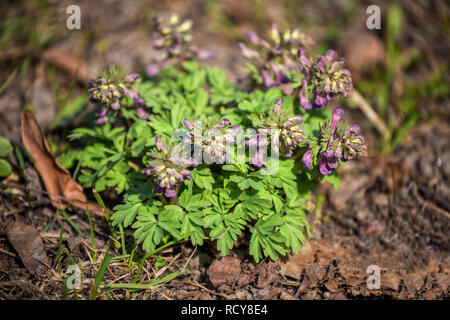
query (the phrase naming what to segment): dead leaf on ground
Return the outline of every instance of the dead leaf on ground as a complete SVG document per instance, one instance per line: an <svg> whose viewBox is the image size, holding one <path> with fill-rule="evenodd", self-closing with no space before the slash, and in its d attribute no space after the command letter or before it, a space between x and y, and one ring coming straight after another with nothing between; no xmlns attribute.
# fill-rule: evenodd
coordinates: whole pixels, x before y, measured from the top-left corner
<svg viewBox="0 0 450 320"><path fill-rule="evenodd" d="M281 273L286 276L299 280L301 277L303 271L308 265L312 265L314 263L318 265L329 265L333 259L338 259L348 261L352 260L349 252L338 243L332 243L325 239L321 239L319 240L312 240L305 243L300 251L296 254L288 256L288 261L281 263Z"/></svg>
<svg viewBox="0 0 450 320"><path fill-rule="evenodd" d="M280 270L280 266L278 262L275 262L271 261L267 263L263 261L259 264L258 265L255 271L257 275L256 287L261 289L267 287L278 279L278 271Z"/></svg>
<svg viewBox="0 0 450 320"><path fill-rule="evenodd" d="M402 279L403 278L399 275L398 274L387 271L383 274L382 275L382 287L396 291L398 290Z"/></svg>
<svg viewBox="0 0 450 320"><path fill-rule="evenodd" d="M47 268L46 265L49 265L49 260L46 254L41 237L39 232L32 227L17 221L13 221L8 224L6 231L8 239L20 257L23 263L29 272L36 274L38 272Z"/></svg>
<svg viewBox="0 0 450 320"><path fill-rule="evenodd" d="M34 160L34 165L39 173L43 181L53 206L59 209L65 209L69 203L74 207L81 209L89 208L91 212L97 215L103 215L103 209L95 203L89 202L83 192L83 188L75 181L72 178L69 171L60 164L55 157L48 144L31 112L26 109L22 114L22 119L21 132L23 144Z"/></svg>
<svg viewBox="0 0 450 320"><path fill-rule="evenodd" d="M230 256L226 256L218 260L214 261L208 270L207 273L213 286L221 290L229 291L239 279L241 272L241 264L239 259L235 257Z"/></svg>

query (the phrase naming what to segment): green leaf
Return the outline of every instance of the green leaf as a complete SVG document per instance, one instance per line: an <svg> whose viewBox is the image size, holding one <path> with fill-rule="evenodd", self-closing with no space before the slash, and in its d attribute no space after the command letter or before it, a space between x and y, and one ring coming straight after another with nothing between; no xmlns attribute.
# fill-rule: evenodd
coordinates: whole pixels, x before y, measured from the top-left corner
<svg viewBox="0 0 450 320"><path fill-rule="evenodd" d="M205 168L201 169L197 168L191 171L192 177L193 180L196 185L202 189L206 189L207 190L212 191L212 186L214 183L214 179L211 174L211 172L209 168Z"/></svg>
<svg viewBox="0 0 450 320"><path fill-rule="evenodd" d="M13 150L13 148L10 142L6 139L0 136L0 157L7 157Z"/></svg>
<svg viewBox="0 0 450 320"><path fill-rule="evenodd" d="M305 241L304 232L305 232L309 235L309 225L305 218L304 214L290 214L285 216L285 222L280 228L280 234L284 236L286 240L285 242L286 246L290 247L294 253L297 253L301 248Z"/></svg>
<svg viewBox="0 0 450 320"><path fill-rule="evenodd" d="M0 159L0 177L7 177L12 173L12 169L10 165L6 160L2 159Z"/></svg>
<svg viewBox="0 0 450 320"><path fill-rule="evenodd" d="M134 236L138 243L142 243L143 249L148 252L154 250L157 245L161 242L163 237L165 233L163 229L159 226L156 217L159 211L157 207L153 206L145 205L138 213L137 220L132 226L135 230Z"/></svg>
<svg viewBox="0 0 450 320"><path fill-rule="evenodd" d="M143 204L141 203L133 203L135 204L127 203L129 204L124 204L115 206L113 209L116 212L111 216L113 226L117 226L120 223L122 223L124 227L127 227L133 223L136 216L141 208L145 208Z"/></svg>
<svg viewBox="0 0 450 320"><path fill-rule="evenodd" d="M323 181L326 181L330 183L334 188L336 190L339 188L341 183L338 175L335 169L331 174L323 176Z"/></svg>

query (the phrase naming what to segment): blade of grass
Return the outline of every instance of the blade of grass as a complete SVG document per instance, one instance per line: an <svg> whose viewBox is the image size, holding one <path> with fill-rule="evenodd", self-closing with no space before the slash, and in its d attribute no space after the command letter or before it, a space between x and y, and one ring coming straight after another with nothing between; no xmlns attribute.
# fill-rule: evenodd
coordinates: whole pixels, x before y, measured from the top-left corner
<svg viewBox="0 0 450 320"><path fill-rule="evenodd" d="M15 152L19 162L20 171L23 172L25 169L24 159L21 151L18 146L15 147Z"/></svg>
<svg viewBox="0 0 450 320"><path fill-rule="evenodd" d="M48 231L53 224L57 216L57 214L53 216L48 224L42 229L41 233L43 233L48 232Z"/></svg>
<svg viewBox="0 0 450 320"><path fill-rule="evenodd" d="M103 278L106 270L111 260L111 259L109 255L109 243L104 257L100 265L94 282L94 286L91 295L91 300L96 300L97 297L98 289Z"/></svg>
<svg viewBox="0 0 450 320"><path fill-rule="evenodd" d="M68 278L64 278L63 281L63 299L66 300L68 299L69 290L67 286L67 282Z"/></svg>
<svg viewBox="0 0 450 320"><path fill-rule="evenodd" d="M18 68L15 68L11 74L8 77L5 82L4 82L0 88L0 95L2 94L4 90L6 90L11 83L15 77L18 71Z"/></svg>
<svg viewBox="0 0 450 320"><path fill-rule="evenodd" d="M133 268L134 270L134 267L133 260L135 252L137 248L137 247L138 246L134 247L131 253L129 258L129 262L128 267L129 265L129 270L130 272Z"/></svg>
<svg viewBox="0 0 450 320"><path fill-rule="evenodd" d="M91 242L91 246L94 251L93 252L93 260L94 264L96 262L96 258L95 243L94 232L92 220L90 213L89 207L88 209L87 207L87 212L90 228Z"/></svg>
<svg viewBox="0 0 450 320"><path fill-rule="evenodd" d="M67 214L65 210L62 210L58 212L66 219L70 226L72 226L78 234L82 236L84 238L86 238L86 236L76 225L70 218Z"/></svg>
<svg viewBox="0 0 450 320"><path fill-rule="evenodd" d="M61 224L60 235L59 239L58 252L57 257L58 267L59 275L61 275L61 262L62 244L64 228L64 226L65 225Z"/></svg>
<svg viewBox="0 0 450 320"><path fill-rule="evenodd" d="M139 264L143 263L146 259L155 254L170 246L175 244L178 242L184 241L182 240L172 240L164 245L147 254L140 260L139 260L138 264Z"/></svg>
<svg viewBox="0 0 450 320"><path fill-rule="evenodd" d="M129 258L130 255L128 254L124 255L123 255L112 257L111 256L111 260L118 260L122 259Z"/></svg>
<svg viewBox="0 0 450 320"><path fill-rule="evenodd" d="M122 253L124 256L127 255L125 244L125 239L124 230L122 224L123 223L119 223L119 230L121 235L121 239Z"/></svg>
<svg viewBox="0 0 450 320"><path fill-rule="evenodd" d="M93 188L93 193L95 198L98 203L103 209L105 218L110 228L111 234L113 238L117 239L117 233L115 228L112 224L111 222L111 218L109 212L104 203L99 193L94 189ZM120 244L116 242L114 244L115 248L119 248L120 246Z"/></svg>
<svg viewBox="0 0 450 320"><path fill-rule="evenodd" d="M76 178L80 169L83 158L85 153L83 152L81 155L81 156L78 162L72 177L75 181L76 179Z"/></svg>
<svg viewBox="0 0 450 320"><path fill-rule="evenodd" d="M162 278L146 284L122 283L105 284L101 287L106 288L111 288L111 289L115 288L128 289L137 290L148 289L149 287L158 285L167 282L171 280L180 274L181 274L187 271L185 270L178 270Z"/></svg>

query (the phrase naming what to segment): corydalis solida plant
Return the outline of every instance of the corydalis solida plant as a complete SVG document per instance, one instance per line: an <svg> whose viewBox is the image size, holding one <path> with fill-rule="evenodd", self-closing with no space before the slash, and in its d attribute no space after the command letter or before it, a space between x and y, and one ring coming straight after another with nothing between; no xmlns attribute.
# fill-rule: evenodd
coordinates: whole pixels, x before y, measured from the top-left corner
<svg viewBox="0 0 450 320"><path fill-rule="evenodd" d="M304 41L283 43L296 35L285 35L275 29L274 38L267 42L251 33L252 50L256 50L259 43L271 59L262 65L276 84L289 80L286 84L303 89L301 83L306 79L305 92L297 91L295 97L282 92L276 85L259 86L255 83L243 89L230 82L219 68L198 64L181 57L184 51L175 47L164 56L174 58L155 79L128 79L135 81L124 82L126 73L111 82L126 89L118 99L99 83L92 86L91 94L98 102L119 116L93 128L78 128L71 134L72 139L86 139L86 148L68 153L60 162L68 168L80 164L79 181L86 187L94 187L99 192L113 187L123 199L123 204L114 207L113 224L134 229L134 238L148 252L169 241L188 239L195 245L201 245L206 238L216 242L218 249L224 256L233 248L239 235L246 231L250 236L249 252L257 262L266 256L276 260L281 255L298 251L309 234L309 226L304 216L311 204L311 192L317 184L326 181L338 185L337 168L341 162L367 155L367 148L358 126L349 126L342 120L343 110L339 108L332 112L323 106L331 100L351 92L350 80L335 55L330 53L314 62L297 53ZM170 32L164 31L155 45L163 51L168 50L176 43L189 46L192 39L171 41L173 35L191 27L178 20L170 22ZM256 153L244 153L243 162L228 162L228 145L250 130L256 134L245 139L246 150L256 147ZM278 169L268 176L262 172L273 164L265 159L265 151L278 155ZM189 142L164 139L181 129L185 130ZM299 94L303 94L315 110L311 112L300 105ZM278 44L284 53L280 55L266 47ZM132 99L133 92L147 102L143 105ZM317 96L325 96L326 103L314 105ZM146 108L147 117L139 117L140 106ZM117 111L111 106L117 99L121 107ZM296 65L291 69L282 65L288 62ZM275 132L279 132L277 139L268 139ZM197 159L195 150L200 150L202 157ZM185 155L186 147L191 153ZM277 64L272 68L271 61Z"/></svg>
<svg viewBox="0 0 450 320"><path fill-rule="evenodd" d="M298 30L291 31L287 29L283 34L279 30L278 25L274 24L270 33L271 42L261 38L253 30L247 35L254 50L243 43L239 43L239 47L244 58L250 61L247 70L249 77L260 84L262 78L266 87L271 87L289 83L294 84L299 90L294 90L294 94L299 96L300 105L305 109L321 109L330 101L338 97L351 97L353 86L350 71L343 68L345 60L337 57L337 53L333 50L328 50L325 56L319 55L314 62L306 56L305 49L311 46L312 40L306 35Z"/></svg>
<svg viewBox="0 0 450 320"><path fill-rule="evenodd" d="M176 190L180 183L182 183L185 179L190 180L191 178L191 172L185 168L196 165L194 159L187 159L181 156L177 156L181 150L173 150L181 147L180 146L167 143L169 142L164 143L161 136L157 136L155 144L156 144L155 150L154 150L148 154L152 160L148 162L147 167L141 172L146 175L152 176L156 186L155 193L163 193L166 197L171 198L176 196Z"/></svg>
<svg viewBox="0 0 450 320"><path fill-rule="evenodd" d="M227 159L227 146L234 143L238 134L240 133L240 126L238 125L232 126L232 125L229 119L225 118L219 121L209 116L205 121L193 123L189 118L184 119L183 123L193 140L194 145L202 152L201 157L198 153L198 162L202 157L206 164L216 163L221 164L225 163Z"/></svg>
<svg viewBox="0 0 450 320"><path fill-rule="evenodd" d="M242 42L238 44L241 53L249 62L247 71L251 78L257 83L263 83L267 87L271 87L289 82L289 72L297 67L296 58L298 48L302 46L310 46L313 42L311 38L297 29L280 32L278 24L273 24L270 33L269 41L262 38L254 31L247 33L251 48Z"/></svg>
<svg viewBox="0 0 450 320"><path fill-rule="evenodd" d="M199 48L191 43L193 38L191 32L192 26L193 24L191 20L181 20L177 14L162 14L154 18L153 28L154 28L153 48L157 50L159 54L154 60L153 62L146 67L146 73L149 77L153 77L160 73L164 68L175 63L181 64L184 60L191 60L197 57L201 59L208 59L212 57L212 53L210 51Z"/></svg>
<svg viewBox="0 0 450 320"><path fill-rule="evenodd" d="M136 73L126 74L125 70L116 66L112 66L109 70L102 73L97 77L90 80L88 91L90 95L90 101L94 103L100 103L102 106L100 110L95 112L96 118L96 124L103 124L107 121L110 111L117 111L124 107L130 106L135 107L138 116L143 119L148 119L148 115L145 111L144 108L146 101L143 97L132 88L132 86L140 76ZM131 103L127 101L131 99Z"/></svg>
<svg viewBox="0 0 450 320"><path fill-rule="evenodd" d="M347 97L351 97L353 86L350 71L342 68L346 60L337 58L337 53L333 50L329 50L325 56L318 56L314 63L306 57L304 48L300 48L298 52L298 57L301 64L300 70L304 76L301 82L300 101L301 106L306 109L317 108L323 108L330 101L339 96Z"/></svg>
<svg viewBox="0 0 450 320"><path fill-rule="evenodd" d="M319 170L322 175L327 175L332 173L332 171L338 167L338 160L347 161L359 157L367 156L367 147L365 144L364 138L360 133L360 127L357 125L348 126L345 122L341 120L345 111L340 108L334 109L331 121L327 121L320 128L320 137L311 139L310 146L311 146L303 156L302 160L305 166L310 170L312 165L319 163Z"/></svg>
<svg viewBox="0 0 450 320"><path fill-rule="evenodd" d="M306 139L301 128L301 125L303 121L302 115L294 115L290 112L282 111L283 98L280 98L275 101L273 111L254 120L255 126L260 127L259 132L263 131L265 134L269 134L274 130L279 130L279 137L272 147L272 150L278 151L280 149L283 155L288 158L291 157L298 146L304 144ZM246 142L249 147L255 144L259 146L267 145L268 141L262 142L258 134ZM262 150L258 150L257 160L252 163L260 167L264 164L260 162Z"/></svg>

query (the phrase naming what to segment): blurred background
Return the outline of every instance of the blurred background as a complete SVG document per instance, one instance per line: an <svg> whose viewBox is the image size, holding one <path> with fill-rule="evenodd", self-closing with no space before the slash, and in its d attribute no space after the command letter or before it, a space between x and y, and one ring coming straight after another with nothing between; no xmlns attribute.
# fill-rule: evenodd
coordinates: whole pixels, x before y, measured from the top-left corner
<svg viewBox="0 0 450 320"><path fill-rule="evenodd" d="M142 72L155 53L151 47L152 17L161 12L176 12L183 18L194 20L194 43L213 52L215 57L206 63L223 67L232 81L244 76L245 62L238 49L237 42L246 40L247 31L254 30L265 38L272 23L279 23L281 28L298 28L312 37L315 42L314 53L321 54L332 48L345 58L352 75L357 97L345 102L346 117L354 123L360 123L369 145L369 158L348 164L341 170L342 186L337 192L325 184L318 193L313 214L308 218L312 225L312 241L328 240L340 248L333 248L332 258L343 248L350 251L350 260L365 259L365 265L371 261L403 276L408 272L416 272L404 281L405 290L396 288L395 296L436 298L437 294L423 286L427 273L434 272L447 275L440 290L448 295L450 255L450 186L449 55L450 5L446 0L401 1L305 0L173 0L124 1L106 0L87 1L2 0L0 4L0 135L20 145L20 116L24 108L31 108L48 138L54 152L59 155L68 149L66 134L78 125L88 108L87 82L89 78L112 64L119 64L129 70ZM78 4L81 10L81 30L66 29L67 6ZM381 29L369 30L366 26L368 6L376 4L381 8ZM419 289L415 281L419 274L424 279ZM306 256L315 250L303 251Z"/></svg>

